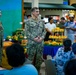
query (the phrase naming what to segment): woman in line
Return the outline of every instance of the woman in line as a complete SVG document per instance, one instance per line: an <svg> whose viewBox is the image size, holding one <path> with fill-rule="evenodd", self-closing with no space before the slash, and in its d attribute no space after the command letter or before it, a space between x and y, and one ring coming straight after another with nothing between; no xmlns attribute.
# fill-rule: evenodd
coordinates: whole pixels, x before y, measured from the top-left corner
<svg viewBox="0 0 76 75"><path fill-rule="evenodd" d="M60 47L57 52L55 59L57 71L57 75L64 75L63 68L65 63L70 60L74 58L75 58L75 56L73 52L72 51L72 47L71 49L72 44L71 40L67 38L68 39L64 39L63 42L63 47Z"/></svg>
<svg viewBox="0 0 76 75"><path fill-rule="evenodd" d="M13 68L6 74L4 75L38 75L38 73L35 67L31 64L25 64L26 60L25 56L24 49L20 44L16 43L17 44L14 44L6 48L6 53L9 66L10 64Z"/></svg>

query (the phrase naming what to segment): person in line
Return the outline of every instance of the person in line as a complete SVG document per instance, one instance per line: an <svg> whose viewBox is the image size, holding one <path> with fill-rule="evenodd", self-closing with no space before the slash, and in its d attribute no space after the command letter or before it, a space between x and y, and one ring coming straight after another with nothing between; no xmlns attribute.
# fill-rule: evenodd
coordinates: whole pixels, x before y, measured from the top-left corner
<svg viewBox="0 0 76 75"><path fill-rule="evenodd" d="M64 39L63 42L63 47L60 47L57 52L55 58L56 65L57 71L57 75L64 75L63 68L66 62L74 58L75 58L75 56L73 52L72 51L72 47L71 49L72 44L71 40L67 38L68 39Z"/></svg>
<svg viewBox="0 0 76 75"><path fill-rule="evenodd" d="M62 28L60 29L64 29L64 31L63 35L67 36L66 32L67 32L64 25L66 23L66 19L63 17L61 17L59 22L57 22L57 27Z"/></svg>
<svg viewBox="0 0 76 75"><path fill-rule="evenodd" d="M75 57L76 59L76 41L74 44L73 42L72 49L73 53L74 51Z"/></svg>
<svg viewBox="0 0 76 75"><path fill-rule="evenodd" d="M6 75L38 75L38 73L35 67L31 64L25 64L26 60L25 56L24 49L20 44L16 43L15 44L11 44L13 45L7 47L6 49L6 53L8 64L12 66L13 67L10 71L5 74Z"/></svg>
<svg viewBox="0 0 76 75"><path fill-rule="evenodd" d="M53 18L51 17L49 17L48 21L49 19L49 23L45 24L45 28L47 33L46 34L44 41L48 41L49 40L49 36L53 34L52 31L55 27L56 29L56 26L53 22Z"/></svg>
<svg viewBox="0 0 76 75"><path fill-rule="evenodd" d="M70 21L69 21L64 24L64 28L66 29L66 34L68 38L73 42L71 43L74 43L74 39L76 32L76 23L74 21L74 16L70 16Z"/></svg>
<svg viewBox="0 0 76 75"><path fill-rule="evenodd" d="M61 17L60 20L60 22L58 22L57 27L62 28L63 30L64 26L65 22L66 22L64 17Z"/></svg>
<svg viewBox="0 0 76 75"><path fill-rule="evenodd" d="M64 71L65 75L76 75L76 59L71 59L73 60L70 60L66 63L64 67Z"/></svg>
<svg viewBox="0 0 76 75"><path fill-rule="evenodd" d="M0 67L2 63L2 55L3 43L3 29L2 22L0 22Z"/></svg>
<svg viewBox="0 0 76 75"><path fill-rule="evenodd" d="M31 10L31 18L26 21L25 24L25 37L26 35L28 41L27 44L26 48L27 46L28 59L31 60L37 69L38 71L40 68L40 66L42 62L42 56L44 43L44 39L46 31L45 30L44 21L40 19L39 14L39 8L37 7L33 7Z"/></svg>

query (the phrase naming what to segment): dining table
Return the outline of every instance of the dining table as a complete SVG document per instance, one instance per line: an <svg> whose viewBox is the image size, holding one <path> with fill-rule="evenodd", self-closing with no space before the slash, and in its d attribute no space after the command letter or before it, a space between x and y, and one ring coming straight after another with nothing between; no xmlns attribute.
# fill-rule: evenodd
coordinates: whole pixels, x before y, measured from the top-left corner
<svg viewBox="0 0 76 75"><path fill-rule="evenodd" d="M43 52L43 58L46 59L47 59L47 55L53 56L52 57L52 58L56 55L58 48L63 47L60 45L55 46L49 45L44 45Z"/></svg>

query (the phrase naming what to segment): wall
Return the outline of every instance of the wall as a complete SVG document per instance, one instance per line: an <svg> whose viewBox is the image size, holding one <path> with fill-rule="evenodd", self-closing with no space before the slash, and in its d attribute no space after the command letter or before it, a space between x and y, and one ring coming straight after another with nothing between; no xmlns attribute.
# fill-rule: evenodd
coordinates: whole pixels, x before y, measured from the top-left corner
<svg viewBox="0 0 76 75"><path fill-rule="evenodd" d="M62 10L56 10L44 9L40 9L40 13L42 16L43 17L46 15L60 15L58 16L62 17ZM26 9L26 15L30 15L30 11L31 13L30 9Z"/></svg>
<svg viewBox="0 0 76 75"><path fill-rule="evenodd" d="M76 3L76 0L70 0L70 5L73 5L71 4Z"/></svg>
<svg viewBox="0 0 76 75"><path fill-rule="evenodd" d="M62 14L62 10L48 10L50 9L46 10L42 9L44 10L40 10L40 14L44 17L46 15L59 15L61 18Z"/></svg>
<svg viewBox="0 0 76 75"><path fill-rule="evenodd" d="M70 4L71 6L74 2L76 5L76 0L70 0ZM75 11L75 22L76 20L76 9Z"/></svg>
<svg viewBox="0 0 76 75"><path fill-rule="evenodd" d="M39 3L54 3L59 4L63 4L63 0L39 0Z"/></svg>
<svg viewBox="0 0 76 75"><path fill-rule="evenodd" d="M63 0L39 0L39 3L54 3L59 4L63 4ZM24 2L32 2L32 0L24 0Z"/></svg>
<svg viewBox="0 0 76 75"><path fill-rule="evenodd" d="M48 10L43 9L39 11L41 12L40 13L42 16L43 17L46 15L60 15L58 16L62 17L62 10L52 10L46 9ZM50 3L59 4L63 4L63 0L39 0L39 3ZM26 15L30 15L30 11L31 13L30 9L26 9ZM32 0L24 0L24 2L32 2Z"/></svg>
<svg viewBox="0 0 76 75"><path fill-rule="evenodd" d="M12 35L12 31L13 32L17 29L22 27L20 23L22 20L22 0L7 0L9 1L5 0L0 0L0 9L2 12L2 16L0 18L0 22L1 20L4 30L4 37L6 37L8 35Z"/></svg>

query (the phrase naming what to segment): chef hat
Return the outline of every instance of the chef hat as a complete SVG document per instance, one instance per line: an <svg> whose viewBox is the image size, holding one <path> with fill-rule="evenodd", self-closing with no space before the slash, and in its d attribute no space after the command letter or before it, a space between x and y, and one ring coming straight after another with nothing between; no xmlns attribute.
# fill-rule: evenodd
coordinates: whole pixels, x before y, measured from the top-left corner
<svg viewBox="0 0 76 75"><path fill-rule="evenodd" d="M70 14L69 17L74 17L74 15L72 14Z"/></svg>

